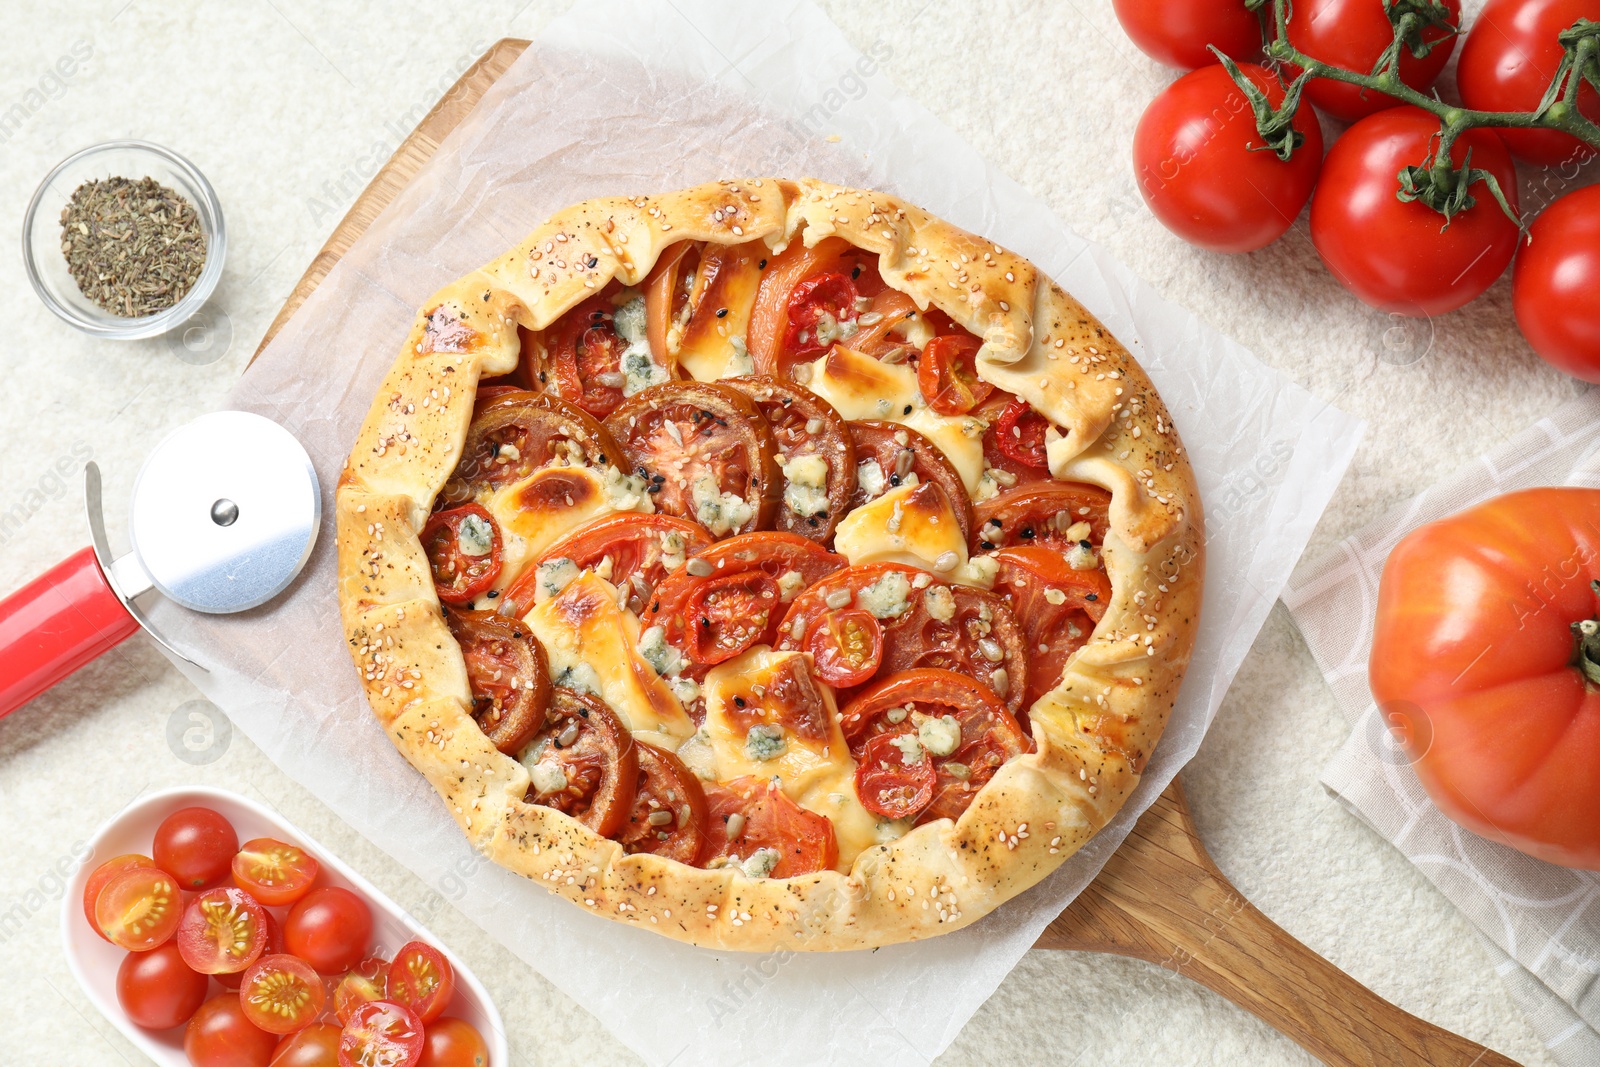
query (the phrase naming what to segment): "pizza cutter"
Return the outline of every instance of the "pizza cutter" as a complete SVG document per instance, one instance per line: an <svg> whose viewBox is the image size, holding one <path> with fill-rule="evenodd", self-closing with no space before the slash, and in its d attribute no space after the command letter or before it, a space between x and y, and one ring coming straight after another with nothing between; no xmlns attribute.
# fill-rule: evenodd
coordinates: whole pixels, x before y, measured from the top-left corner
<svg viewBox="0 0 1600 1067"><path fill-rule="evenodd" d="M238 410L207 414L173 432L147 457L135 483L129 527L132 551L112 556L103 521L100 471L93 461L86 464L86 508L92 543L0 602L0 717L8 713L143 628L170 653L195 663L154 629L137 600L154 593L191 610L211 614L237 613L268 603L291 584L311 554L321 517L319 483L308 454L292 434L267 418Z"/></svg>

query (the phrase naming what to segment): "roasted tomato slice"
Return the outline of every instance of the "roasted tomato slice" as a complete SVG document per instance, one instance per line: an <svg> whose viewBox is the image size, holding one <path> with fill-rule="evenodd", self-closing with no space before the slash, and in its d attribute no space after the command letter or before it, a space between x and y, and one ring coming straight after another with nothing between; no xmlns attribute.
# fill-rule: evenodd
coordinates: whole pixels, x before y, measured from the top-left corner
<svg viewBox="0 0 1600 1067"><path fill-rule="evenodd" d="M155 948L170 939L179 928L182 905L178 882L171 875L153 867L130 865L112 874L97 896L95 907L95 926L106 940L129 951L145 951Z"/></svg>
<svg viewBox="0 0 1600 1067"><path fill-rule="evenodd" d="M356 1010L341 1032L338 1054L340 1067L418 1067L424 1042L424 1026L414 1012L402 1005L389 1001L377 1001L363 1005Z"/></svg>
<svg viewBox="0 0 1600 1067"><path fill-rule="evenodd" d="M919 815L918 822L960 817L978 791L1005 762L1032 749L1031 740L989 687L963 674L939 669L915 669L887 676L857 696L845 709L842 725L853 755L860 761L873 737L883 734L905 735L916 740L900 742L913 756L919 748L933 761L936 779L932 799Z"/></svg>
<svg viewBox="0 0 1600 1067"><path fill-rule="evenodd" d="M664 361L673 355L673 335L684 330L692 314L691 297L703 248L700 242L684 241L676 243L663 252L644 283L647 315L647 336L651 350L657 360Z"/></svg>
<svg viewBox="0 0 1600 1067"><path fill-rule="evenodd" d="M1028 708L1060 681L1065 664L1088 640L1110 602L1112 589L1105 571L1097 566L1081 570L1072 568L1063 552L1052 546L1023 546L995 552L999 568L995 590L1007 596L1026 633L1028 680L1024 706Z"/></svg>
<svg viewBox="0 0 1600 1067"><path fill-rule="evenodd" d="M450 604L467 603L490 588L498 577L502 568L502 539L498 524L484 507L474 502L463 506L435 513L430 517L421 534L421 543L429 560L436 591L441 601Z"/></svg>
<svg viewBox="0 0 1600 1067"><path fill-rule="evenodd" d="M972 525L972 503L961 477L939 448L917 431L894 423L864 420L848 422L854 444L857 469L856 485L846 508L846 514L904 483L909 474L916 473L919 482L937 484L950 501L964 538L970 538Z"/></svg>
<svg viewBox="0 0 1600 1067"><path fill-rule="evenodd" d="M986 435L1006 458L1030 468L1047 471L1049 467L1046 446L1046 432L1051 424L1019 397L1012 397L1008 404L1002 409Z"/></svg>
<svg viewBox="0 0 1600 1067"><path fill-rule="evenodd" d="M722 663L747 650L761 640L781 611L777 582L761 571L749 570L730 574L713 574L695 585L684 603L685 635L685 652L693 662L706 665Z"/></svg>
<svg viewBox="0 0 1600 1067"><path fill-rule="evenodd" d="M963 333L934 337L924 348L918 364L918 387L929 407L937 413L949 416L966 414L982 402L994 391L994 387L977 376L975 358L981 344L976 337Z"/></svg>
<svg viewBox="0 0 1600 1067"><path fill-rule="evenodd" d="M104 940L109 940L101 930L96 917L96 903L100 894L115 876L131 868L155 868L155 863L151 857L138 854L125 854L113 858L97 866L86 881L83 898L84 913L90 927Z"/></svg>
<svg viewBox="0 0 1600 1067"><path fill-rule="evenodd" d="M205 891L189 903L178 926L176 938L185 963L193 970L206 974L233 973L243 971L261 955L268 938L266 912L256 900L243 890L232 887L221 887Z"/></svg>
<svg viewBox="0 0 1600 1067"><path fill-rule="evenodd" d="M615 441L589 413L551 393L517 390L501 394L477 407L456 468L440 496L439 504L445 507L470 501L480 489L497 489L520 481L548 465L602 466L619 463L623 454Z"/></svg>
<svg viewBox="0 0 1600 1067"><path fill-rule="evenodd" d="M776 530L798 534L820 543L826 543L845 514L856 486L854 445L847 424L832 406L809 390L785 380L763 375L727 379L722 383L737 389L752 398L771 428L780 455L784 481L783 500L775 521Z"/></svg>
<svg viewBox="0 0 1600 1067"><path fill-rule="evenodd" d="M845 608L822 617L818 625L811 627L804 636L803 647L813 658L818 678L832 687L845 688L862 684L871 678L882 662L884 649L883 629L873 615L861 609Z"/></svg>
<svg viewBox="0 0 1600 1067"><path fill-rule="evenodd" d="M748 332L748 348L758 373L787 378L795 365L826 351L834 341L856 332L859 313L855 300L876 295L884 287L877 269L877 256L851 246L841 238L829 236L810 249L798 240L770 260L757 294Z"/></svg>
<svg viewBox="0 0 1600 1067"><path fill-rule="evenodd" d="M638 783L633 807L626 824L617 837L628 853L647 852L692 865L704 847L709 816L704 791L700 782L675 754L646 743L638 743Z"/></svg>
<svg viewBox="0 0 1600 1067"><path fill-rule="evenodd" d="M513 755L522 750L543 722L552 691L546 651L527 626L514 618L487 611L449 611L446 617L465 660L473 701L472 715L488 739L502 752Z"/></svg>
<svg viewBox="0 0 1600 1067"><path fill-rule="evenodd" d="M402 947L390 965L387 976L386 998L412 1010L424 1025L432 1023L441 1016L451 1001L455 988L454 972L449 962L437 948L419 941L412 941Z"/></svg>
<svg viewBox="0 0 1600 1067"><path fill-rule="evenodd" d="M309 891L321 867L312 856L297 846L271 838L257 838L245 842L232 860L234 882L265 906L284 906L296 902Z"/></svg>
<svg viewBox="0 0 1600 1067"><path fill-rule="evenodd" d="M1110 493L1095 486L1051 481L1022 486L1002 492L976 506L974 516L977 524L973 551L989 551L997 548L1032 545L1052 545L1068 552L1075 546L1085 553L1102 543L1109 525Z"/></svg>
<svg viewBox="0 0 1600 1067"><path fill-rule="evenodd" d="M919 740L916 727L906 722L899 731L872 735L862 748L856 770L856 790L862 806L887 819L911 818L921 813L933 799L936 783L936 773L933 760Z"/></svg>
<svg viewBox="0 0 1600 1067"><path fill-rule="evenodd" d="M347 1023L357 1008L366 1003L385 999L389 962L379 957L372 957L362 961L354 968L343 975L334 986L332 994L334 1011L341 1024Z"/></svg>
<svg viewBox="0 0 1600 1067"><path fill-rule="evenodd" d="M638 757L633 737L614 712L598 697L555 686L545 724L519 758L533 775L526 801L552 807L578 820L601 836L612 837L624 826L632 808L638 773Z"/></svg>
<svg viewBox="0 0 1600 1067"><path fill-rule="evenodd" d="M744 777L721 783L710 783L705 787L709 814L709 833L699 864L704 867L738 866L751 877L787 878L832 868L838 861L837 841L831 820L794 804L771 780L755 777Z"/></svg>
<svg viewBox="0 0 1600 1067"><path fill-rule="evenodd" d="M589 299L566 313L546 333L547 359L554 381L554 390L563 398L602 420L624 401L622 355L628 344L618 335L614 319L616 308L609 293Z"/></svg>
<svg viewBox="0 0 1600 1067"><path fill-rule="evenodd" d="M695 520L719 537L770 526L781 494L781 474L776 461L777 449L771 430L753 402L739 390L718 383L670 382L637 392L606 420L605 427L622 443L628 469L648 479L657 511Z"/></svg>
<svg viewBox="0 0 1600 1067"><path fill-rule="evenodd" d="M291 954L263 955L245 971L239 993L241 1004L246 1017L255 1026L274 1034L287 1034L301 1029L315 1021L322 1012L326 997L326 990L322 979L310 965Z"/></svg>
<svg viewBox="0 0 1600 1067"><path fill-rule="evenodd" d="M654 589L669 573L682 566L684 559L714 543L710 533L697 522L665 515L629 513L604 516L582 525L545 551L505 593L521 613L533 603L537 577L537 565L561 558L571 559L580 569L595 569L614 585L627 590L630 609L642 614Z"/></svg>

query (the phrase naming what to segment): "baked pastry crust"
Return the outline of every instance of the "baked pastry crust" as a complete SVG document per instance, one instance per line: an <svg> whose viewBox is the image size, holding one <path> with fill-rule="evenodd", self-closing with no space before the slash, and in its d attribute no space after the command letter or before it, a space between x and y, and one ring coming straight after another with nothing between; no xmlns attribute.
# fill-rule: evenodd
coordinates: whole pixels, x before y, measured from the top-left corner
<svg viewBox="0 0 1600 1067"><path fill-rule="evenodd" d="M872 947L928 937L965 926L1044 878L1113 818L1132 790L1167 721L1194 644L1203 576L1202 510L1190 465L1164 405L1136 360L1086 309L1026 260L892 196L815 181L766 179L710 183L658 196L594 199L557 212L505 255L439 291L422 309L363 424L336 491L340 605L346 637L372 708L398 748L434 785L476 849L590 911L699 945L736 950L834 950ZM638 285L668 245L685 239L737 245L760 237L777 251L795 239L812 245L831 234L879 256L881 276L924 308L935 306L984 341L976 361L980 377L1021 397L1066 432L1050 435L1047 452L1055 477L1100 486L1111 492L1110 526L1101 550L1114 595L1104 617L1053 689L1030 709L1037 750L1004 764L957 822L936 820L861 853L848 872L826 871L781 880L748 877L736 867L700 869L649 854L631 854L559 811L525 802L530 772L494 748L474 722L464 659L445 621L418 535L461 454L480 377L510 373L519 359L518 325L539 331L613 280Z"/></svg>

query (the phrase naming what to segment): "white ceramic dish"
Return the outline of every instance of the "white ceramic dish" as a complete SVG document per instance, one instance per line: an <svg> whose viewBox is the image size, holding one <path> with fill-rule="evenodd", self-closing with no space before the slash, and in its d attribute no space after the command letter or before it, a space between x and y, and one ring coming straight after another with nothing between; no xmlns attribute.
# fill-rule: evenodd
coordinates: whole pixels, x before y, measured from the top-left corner
<svg viewBox="0 0 1600 1067"><path fill-rule="evenodd" d="M163 1067L190 1067L183 1049L183 1026L166 1031L148 1031L132 1024L122 1012L115 994L116 972L126 952L101 939L87 924L82 908L83 888L95 865L127 852L149 855L154 834L161 821L173 811L190 806L208 806L225 816L234 826L241 842L266 835L304 847L321 865L317 885L343 886L363 897L372 908L374 925L373 947L388 958L404 943L418 939L443 950L455 971L456 991L447 1015L460 1017L475 1026L490 1048L490 1067L510 1067L502 1019L479 980L440 941L387 897L311 837L256 802L228 791L194 787L162 791L139 799L104 825L90 841L91 857L73 876L62 903L62 937L69 968L95 1007L148 1056ZM221 991L214 982L207 996Z"/></svg>

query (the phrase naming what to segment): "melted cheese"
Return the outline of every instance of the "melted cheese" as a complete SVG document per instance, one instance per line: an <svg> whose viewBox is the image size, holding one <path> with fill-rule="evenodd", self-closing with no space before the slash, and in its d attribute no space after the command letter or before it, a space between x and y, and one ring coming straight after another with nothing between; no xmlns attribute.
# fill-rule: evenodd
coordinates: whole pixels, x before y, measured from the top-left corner
<svg viewBox="0 0 1600 1067"><path fill-rule="evenodd" d="M771 254L760 241L734 247L706 246L690 299L696 311L684 328L675 354L679 363L695 380L708 381L754 373L754 366L746 345L748 327L762 275L760 261ZM727 313L719 317L716 312L725 309Z"/></svg>
<svg viewBox="0 0 1600 1067"><path fill-rule="evenodd" d="M870 419L900 423L920 432L939 448L960 476L969 494L976 493L983 472L982 421L970 416L943 416L928 408L917 387L915 370L907 364L886 364L838 344L827 355L810 364L811 374L807 387L834 406L846 420Z"/></svg>
<svg viewBox="0 0 1600 1067"><path fill-rule="evenodd" d="M586 570L555 595L542 600L523 619L545 647L554 684L596 693L616 712L639 739L673 750L695 731L693 723L657 672L636 653L640 635L639 622L632 612L619 605L617 588Z"/></svg>
<svg viewBox="0 0 1600 1067"><path fill-rule="evenodd" d="M946 495L930 482L909 486L899 486L851 512L838 526L834 550L847 557L852 565L880 562L902 563L928 570L949 578L967 561L967 548L956 517Z"/></svg>

